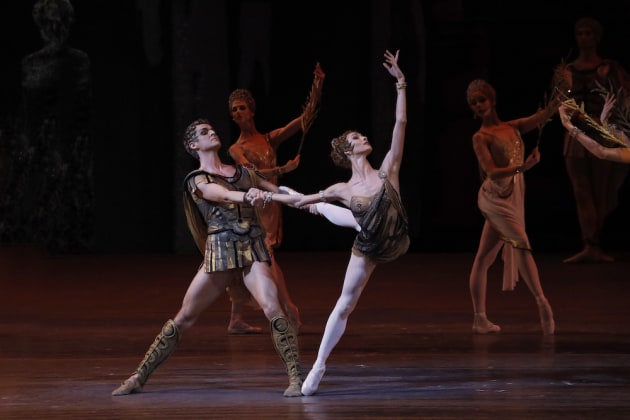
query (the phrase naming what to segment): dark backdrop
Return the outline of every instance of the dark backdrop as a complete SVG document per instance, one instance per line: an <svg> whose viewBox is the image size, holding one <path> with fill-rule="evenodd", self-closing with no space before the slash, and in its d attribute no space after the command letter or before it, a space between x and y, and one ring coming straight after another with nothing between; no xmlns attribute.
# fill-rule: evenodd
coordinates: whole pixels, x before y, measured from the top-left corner
<svg viewBox="0 0 630 420"><path fill-rule="evenodd" d="M71 31L70 45L86 52L92 61L93 109L91 141L94 147L96 215L92 253L196 252L186 228L181 207L181 180L195 164L182 150L180 139L184 126L198 116L207 116L218 129L226 149L237 134L226 109L228 92L240 86L253 90L258 104L257 125L262 132L278 127L298 115L309 90L315 61L320 61L327 74L321 111L305 142L300 168L280 181L308 194L343 178L348 174L334 167L328 156L330 139L350 127L365 132L374 144L373 162L377 166L386 150L393 121L394 83L381 66L384 48L401 49L401 65L408 79L408 126L402 176L402 193L410 218L413 252L474 251L483 220L475 205L479 179L470 139L478 126L465 102L465 89L470 80L481 77L491 82L497 90L499 114L504 120L530 114L542 103L554 66L573 52L573 21L586 14L601 19L605 30L601 52L630 68L628 11L621 1L573 2L386 1L344 2L204 1L74 0L76 21ZM580 248L579 232L572 195L561 157L561 127L556 117L544 130L541 146L542 162L527 174L526 214L530 238L536 250L572 252ZM20 58L40 48L41 42L31 16L32 1L8 0L0 5L3 61L0 69L2 128L10 126L20 99ZM285 250L344 250L349 248L354 234L296 209L285 209ZM604 241L609 249L628 249L630 194L627 181L620 194L620 206L608 221ZM280 147L280 163L294 156L300 137Z"/></svg>

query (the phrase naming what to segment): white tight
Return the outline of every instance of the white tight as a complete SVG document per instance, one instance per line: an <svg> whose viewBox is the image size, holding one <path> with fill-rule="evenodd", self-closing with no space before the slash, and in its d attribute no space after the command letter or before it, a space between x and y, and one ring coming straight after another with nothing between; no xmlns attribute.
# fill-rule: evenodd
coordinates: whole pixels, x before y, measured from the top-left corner
<svg viewBox="0 0 630 420"><path fill-rule="evenodd" d="M314 366L324 366L333 349L339 341L346 329L347 321L349 316L356 306L360 296L376 266L377 265L364 257L351 254L350 260L348 264L344 280L341 294L336 303L328 319L318 353Z"/></svg>
<svg viewBox="0 0 630 420"><path fill-rule="evenodd" d="M316 203L315 206L318 213L323 216L331 222L336 225L344 227L349 227L355 229L358 233L361 229L351 211L347 208L328 203Z"/></svg>

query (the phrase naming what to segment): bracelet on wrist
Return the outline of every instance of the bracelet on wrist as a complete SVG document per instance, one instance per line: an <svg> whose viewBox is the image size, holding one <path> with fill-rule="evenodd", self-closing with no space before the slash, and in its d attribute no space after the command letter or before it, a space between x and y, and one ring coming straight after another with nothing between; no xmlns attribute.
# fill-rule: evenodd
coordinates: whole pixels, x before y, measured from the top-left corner
<svg viewBox="0 0 630 420"><path fill-rule="evenodd" d="M397 82L396 85L396 89L398 90L402 90L406 89L407 85L408 84L404 81L400 82Z"/></svg>
<svg viewBox="0 0 630 420"><path fill-rule="evenodd" d="M319 191L320 201L322 202L326 202L326 199L324 195L324 191L322 190Z"/></svg>
<svg viewBox="0 0 630 420"><path fill-rule="evenodd" d="M250 205L251 207L252 203L252 199L249 195L250 190L251 192L251 187L246 193L245 191L243 198L243 202Z"/></svg>
<svg viewBox="0 0 630 420"><path fill-rule="evenodd" d="M272 197L274 193L270 191L268 192L266 192L265 195L263 202L263 208L265 208L268 203L272 201Z"/></svg>

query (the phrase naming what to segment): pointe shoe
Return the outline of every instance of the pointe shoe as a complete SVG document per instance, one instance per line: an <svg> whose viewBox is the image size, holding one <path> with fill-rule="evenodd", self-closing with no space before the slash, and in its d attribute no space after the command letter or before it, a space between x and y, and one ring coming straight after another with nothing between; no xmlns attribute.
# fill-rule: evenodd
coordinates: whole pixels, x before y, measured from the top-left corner
<svg viewBox="0 0 630 420"><path fill-rule="evenodd" d="M238 321L233 321L229 323L228 330L228 334L234 335L251 334L258 334L262 333L262 328L253 326L249 324L242 320L236 320Z"/></svg>
<svg viewBox="0 0 630 420"><path fill-rule="evenodd" d="M313 367L310 371L302 385L301 391L304 396L309 396L314 394L317 390L320 382L326 370L325 366L320 367Z"/></svg>
<svg viewBox="0 0 630 420"><path fill-rule="evenodd" d="M491 322L486 318L482 318L476 316L472 328L472 332L475 334L486 334L499 333L501 330L500 326L495 324Z"/></svg>
<svg viewBox="0 0 630 420"><path fill-rule="evenodd" d="M127 395L140 392L143 388L138 381L135 375L126 380L117 388L112 392L111 396L118 396Z"/></svg>

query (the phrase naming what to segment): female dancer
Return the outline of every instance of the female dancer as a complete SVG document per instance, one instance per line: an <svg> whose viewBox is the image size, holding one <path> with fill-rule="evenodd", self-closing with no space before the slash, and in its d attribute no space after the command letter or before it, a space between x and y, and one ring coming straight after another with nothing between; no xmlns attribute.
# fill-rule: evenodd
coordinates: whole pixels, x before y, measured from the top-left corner
<svg viewBox="0 0 630 420"><path fill-rule="evenodd" d="M500 327L486 319L486 304L487 274L502 247L504 264L503 290L513 290L520 274L536 299L543 331L546 335L554 334L555 325L552 310L543 292L537 268L525 228L524 209L525 182L523 173L539 162L541 156L537 147L524 160L524 146L521 135L542 125L556 111L558 99L554 98L546 108L530 116L505 122L499 119L496 108L496 94L494 88L484 80L473 80L467 88L467 101L475 116L481 119L481 128L473 135L472 143L483 178L483 182L478 194L478 205L485 218L479 246L470 275L469 285L474 311L473 334L499 333Z"/></svg>
<svg viewBox="0 0 630 420"><path fill-rule="evenodd" d="M315 393L324 374L328 357L344 333L348 319L377 264L394 260L405 253L409 246L408 227L406 213L401 203L399 191L399 174L403 153L405 131L407 119L406 112L405 76L398 66L399 50L395 55L386 50L384 66L390 74L397 79L396 87L397 93L395 120L390 148L379 168L373 168L367 158L373 150L367 137L356 131L347 131L331 141L332 148L331 157L337 166L351 169L351 176L348 181L334 184L318 193L303 196L294 204L299 207L318 202L339 201L351 210L361 228L354 242L343 284L342 292L328 319L316 360L302 387L302 393L307 396Z"/></svg>

